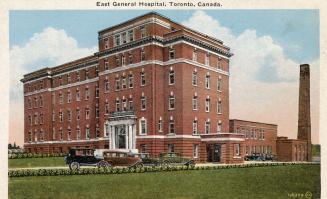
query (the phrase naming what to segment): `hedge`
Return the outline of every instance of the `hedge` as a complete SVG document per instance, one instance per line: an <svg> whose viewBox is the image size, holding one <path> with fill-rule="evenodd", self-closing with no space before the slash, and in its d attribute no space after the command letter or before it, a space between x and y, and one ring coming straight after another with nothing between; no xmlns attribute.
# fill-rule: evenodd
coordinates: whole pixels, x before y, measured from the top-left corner
<svg viewBox="0 0 327 199"><path fill-rule="evenodd" d="M272 166L295 165L310 164L317 164L315 163L298 163L290 162L292 163L278 162L274 162L272 163L265 163L243 164L220 165L210 166L167 166L150 166L139 168L128 167L124 168L82 168L78 170L60 169L26 169L18 170L20 169L13 170L9 170L8 175L10 177L18 177L39 176L58 176L79 175L102 174L113 174L134 173L157 172L181 171L184 170L216 170L234 168L242 168L257 167Z"/></svg>
<svg viewBox="0 0 327 199"><path fill-rule="evenodd" d="M54 157L62 157L66 155L65 153L11 153L13 154L8 154L8 158L10 159L14 159L31 158L37 158Z"/></svg>

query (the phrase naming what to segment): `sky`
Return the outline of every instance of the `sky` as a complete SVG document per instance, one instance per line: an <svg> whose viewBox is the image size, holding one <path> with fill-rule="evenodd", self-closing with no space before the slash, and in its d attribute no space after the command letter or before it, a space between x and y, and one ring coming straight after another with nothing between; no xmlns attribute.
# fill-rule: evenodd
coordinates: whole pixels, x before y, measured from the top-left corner
<svg viewBox="0 0 327 199"><path fill-rule="evenodd" d="M155 11L177 22L221 40L230 47L234 55L231 59L230 68L230 118L278 124L278 134L292 138L296 138L297 130L299 64L306 63L311 64L311 101L312 139L313 143L319 143L318 129L319 107L319 10L287 10L183 10ZM50 67L92 54L97 51L97 31L125 21L148 12L149 10L63 11L10 11L9 21L10 59L10 130L9 141L23 145L23 96L21 79L24 74L45 67Z"/></svg>

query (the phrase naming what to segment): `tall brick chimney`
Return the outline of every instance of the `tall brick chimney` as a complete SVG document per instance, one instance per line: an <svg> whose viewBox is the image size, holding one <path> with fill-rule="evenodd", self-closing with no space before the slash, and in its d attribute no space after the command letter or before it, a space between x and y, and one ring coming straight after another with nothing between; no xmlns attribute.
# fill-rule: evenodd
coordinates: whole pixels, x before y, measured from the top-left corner
<svg viewBox="0 0 327 199"><path fill-rule="evenodd" d="M311 161L312 157L311 150L311 128L310 107L310 66L307 64L304 64L300 65L300 76L299 95L299 102L298 123L298 134L297 138L303 140L307 140L308 145L307 148L307 157L308 157L307 161Z"/></svg>

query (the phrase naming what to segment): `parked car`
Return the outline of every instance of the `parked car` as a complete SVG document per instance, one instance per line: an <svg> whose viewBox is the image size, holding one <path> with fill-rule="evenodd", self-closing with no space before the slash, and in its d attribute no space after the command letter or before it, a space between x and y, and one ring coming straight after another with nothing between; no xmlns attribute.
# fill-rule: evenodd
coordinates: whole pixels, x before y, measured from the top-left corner
<svg viewBox="0 0 327 199"><path fill-rule="evenodd" d="M81 167L79 166L100 166L98 167L108 166L108 164L104 162L102 158L98 158L95 156L94 155L94 149L86 148L72 148L74 149L70 149L68 154L65 157L65 162L69 167L72 170L77 170Z"/></svg>
<svg viewBox="0 0 327 199"><path fill-rule="evenodd" d="M251 155L244 156L246 157L244 159L247 161L275 161L277 159L276 156L277 155L270 154L254 153Z"/></svg>
<svg viewBox="0 0 327 199"><path fill-rule="evenodd" d="M120 166L137 167L143 167L143 164L141 158L133 154L128 152L116 151L104 151L103 154L104 162L105 162L111 166Z"/></svg>

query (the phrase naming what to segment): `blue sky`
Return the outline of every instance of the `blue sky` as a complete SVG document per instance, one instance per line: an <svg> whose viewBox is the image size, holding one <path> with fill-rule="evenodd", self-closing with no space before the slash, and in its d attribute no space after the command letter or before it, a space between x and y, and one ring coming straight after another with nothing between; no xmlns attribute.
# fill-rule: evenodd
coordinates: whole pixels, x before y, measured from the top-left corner
<svg viewBox="0 0 327 199"><path fill-rule="evenodd" d="M247 29L255 29L259 36L264 35L269 35L284 48L286 55L299 62L304 62L319 58L319 10L213 10L205 10L206 13L215 18L224 26L229 28L236 35ZM110 10L106 11L10 11L10 46L26 43L33 34L40 31L49 26L59 29L64 29L68 35L74 37L78 42L81 47L89 47L97 44L97 31L124 21L136 16L143 14L150 11L138 10L118 11ZM178 22L186 21L194 12L193 10L178 11L174 10L164 11L156 11Z"/></svg>

